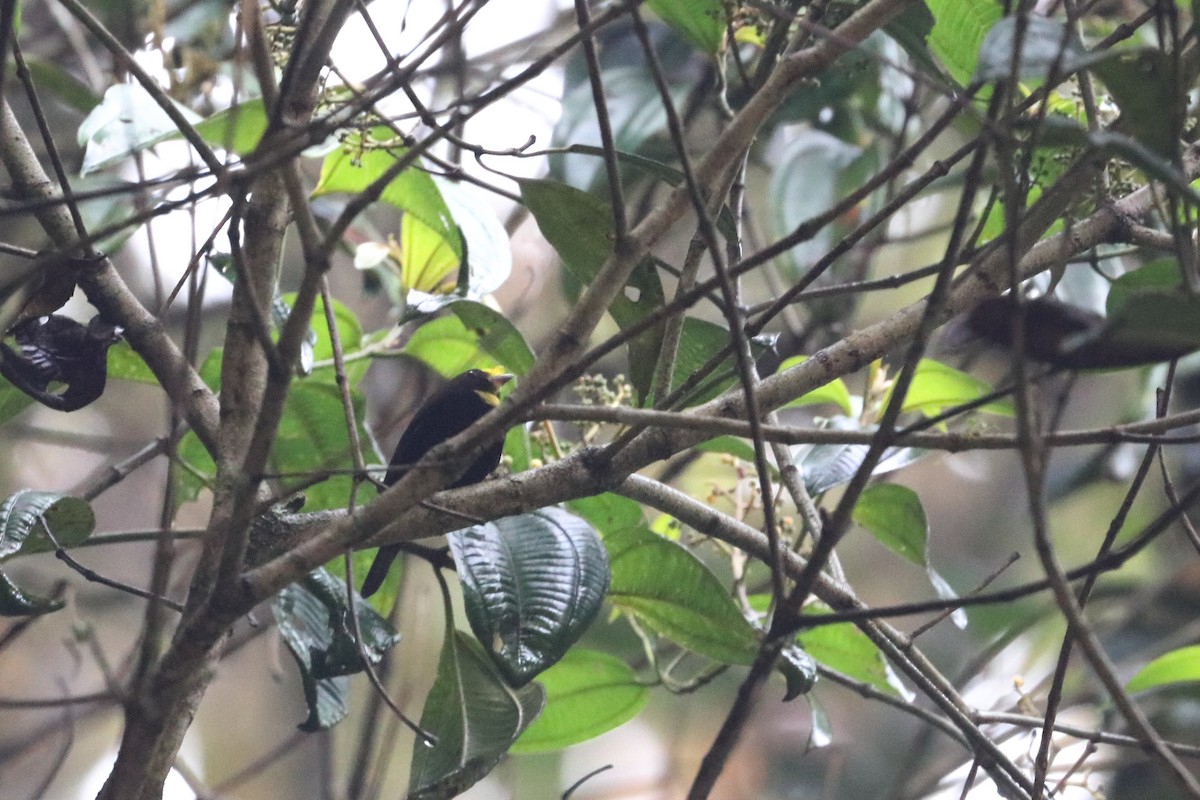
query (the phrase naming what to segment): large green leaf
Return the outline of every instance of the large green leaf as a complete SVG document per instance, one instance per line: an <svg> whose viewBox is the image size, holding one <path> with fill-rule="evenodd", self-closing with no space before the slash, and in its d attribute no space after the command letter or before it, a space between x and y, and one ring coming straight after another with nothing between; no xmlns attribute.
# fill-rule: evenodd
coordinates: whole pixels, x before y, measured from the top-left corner
<svg viewBox="0 0 1200 800"><path fill-rule="evenodd" d="M288 393L269 461L272 472L279 473L286 484L308 483L310 476L325 471L333 473L327 479L304 489L307 510L346 508L353 479L349 472L354 466L340 392L335 382L332 369L316 370L310 377L294 381ZM214 481L216 468L211 455L190 430L180 441L175 454L182 468L177 471L176 490L182 499L193 500ZM350 390L363 460L367 464L377 462L377 455L371 445L372 439L363 425L365 410L363 397L357 390ZM222 352L215 348L201 366L200 375L208 386L217 388Z"/></svg>
<svg viewBox="0 0 1200 800"><path fill-rule="evenodd" d="M604 543L608 551L612 578L609 590L609 601L615 607L635 617L640 624L688 649L724 663L750 664L759 646L759 633L743 616L720 581L701 561L680 545L641 527L605 532Z"/></svg>
<svg viewBox="0 0 1200 800"><path fill-rule="evenodd" d="M488 369L502 364L486 350L477 330L470 327L457 315L446 315L424 322L410 337L402 348L405 354L422 362L439 374L449 379L470 368ZM487 326L479 329L484 331L483 339L500 345L503 352L510 353L508 339L498 321L496 327Z"/></svg>
<svg viewBox="0 0 1200 800"><path fill-rule="evenodd" d="M852 515L855 522L867 530L890 549L916 565L924 567L927 562L926 544L928 532L928 524L923 507L917 494L908 488L897 484L877 484L866 489L856 502Z"/></svg>
<svg viewBox="0 0 1200 800"><path fill-rule="evenodd" d="M553 506L515 517L508 517L452 533L448 539L458 570L467 616L476 637L484 644L497 667L513 686L522 686L561 658L583 633L600 610L609 581L607 555L594 530L583 519Z"/></svg>
<svg viewBox="0 0 1200 800"><path fill-rule="evenodd" d="M96 94L92 89L73 75L63 66L53 61L45 60L25 55L26 65L39 93L45 92L54 97L75 111L85 114L102 102L102 98Z"/></svg>
<svg viewBox="0 0 1200 800"><path fill-rule="evenodd" d="M1121 110L1120 119L1113 125L1117 132L1127 134L1154 154L1164 158L1174 167L1179 148L1180 128L1187 116L1184 105L1191 84L1178 68L1180 61L1174 54L1144 48L1140 50L1117 52L1092 67L1109 91L1110 98Z"/></svg>
<svg viewBox="0 0 1200 800"><path fill-rule="evenodd" d="M1138 366L1178 358L1200 349L1200 298L1177 291L1141 291L1130 293L1120 300L1120 304L1101 326L1072 337L1063 343L1063 365L1081 369Z"/></svg>
<svg viewBox="0 0 1200 800"><path fill-rule="evenodd" d="M347 508L353 478L347 473L354 466L340 393L335 384L309 379L295 382L289 391L272 450L270 463L276 472L286 476L285 482L307 482L307 475L325 470L337 472L318 484L304 488L307 510ZM363 462L372 463L376 457L370 446L371 439L362 424L365 414L363 397L353 389L351 393Z"/></svg>
<svg viewBox="0 0 1200 800"><path fill-rule="evenodd" d="M1149 262L1134 270L1124 273L1111 282L1106 300L1106 313L1111 316L1119 312L1131 296L1141 292L1165 292L1178 289L1182 286L1183 279L1178 260L1172 257L1159 259Z"/></svg>
<svg viewBox="0 0 1200 800"><path fill-rule="evenodd" d="M300 670L309 716L300 726L303 731L325 730L340 721L346 715L349 684L347 676L364 670L362 657L354 637L345 583L322 568L282 590L272 602L272 610L282 638L295 659ZM357 616L365 654L372 664L379 662L385 652L397 643L400 638L370 605L355 595L354 612Z"/></svg>
<svg viewBox="0 0 1200 800"><path fill-rule="evenodd" d="M398 142L390 129L379 127L365 134L355 133L348 135L339 148L325 157L317 185L313 192L314 197L335 193L358 194L384 175L394 164L408 152L408 148ZM450 211L432 178L414 164L404 170L385 187L379 199L406 213L411 214L439 235L451 248L457 258L462 258L462 241Z"/></svg>
<svg viewBox="0 0 1200 800"><path fill-rule="evenodd" d="M18 415L35 402L33 398L10 383L6 379L0 378L0 424L7 422Z"/></svg>
<svg viewBox="0 0 1200 800"><path fill-rule="evenodd" d="M546 704L541 714L525 731L511 748L513 753L533 753L553 751L593 738L617 727L635 717L645 704L649 694L648 688L638 682L632 669L623 661L607 653L575 648L538 677L546 693Z"/></svg>
<svg viewBox="0 0 1200 800"><path fill-rule="evenodd" d="M957 595L947 581L932 567L927 546L929 528L926 515L919 496L912 489L896 484L877 484L865 490L860 496L852 513L854 521L868 531L879 541L893 551L925 570L932 586L939 597L949 600L955 599ZM962 629L967 625L967 616L961 608L952 613L952 621Z"/></svg>
<svg viewBox="0 0 1200 800"><path fill-rule="evenodd" d="M533 215L543 235L558 253L566 270L583 286L591 284L612 251L612 211L608 204L593 195L555 181L526 179L519 182L523 201ZM645 259L634 269L623 292L614 299L608 310L620 328L633 326L665 303L661 280L651 260ZM636 337L629 345L630 376L641 397L648 396L662 337L662 327L660 323Z"/></svg>
<svg viewBox="0 0 1200 800"><path fill-rule="evenodd" d="M499 312L482 303L470 300L458 300L449 305L450 310L456 315L466 328L475 334L482 349L506 369L519 376L526 375L533 365L534 355L520 331Z"/></svg>
<svg viewBox="0 0 1200 800"><path fill-rule="evenodd" d="M108 379L124 380L153 385L158 385L158 380L154 374L141 358L126 341L121 340L109 348L107 355L107 375Z"/></svg>
<svg viewBox="0 0 1200 800"><path fill-rule="evenodd" d="M447 631L435 681L425 701L420 727L435 737L435 745L414 747L410 779L410 800L453 797L467 789L487 774L540 712L545 700L544 689L536 682L515 690L504 682L476 641L451 627Z"/></svg>

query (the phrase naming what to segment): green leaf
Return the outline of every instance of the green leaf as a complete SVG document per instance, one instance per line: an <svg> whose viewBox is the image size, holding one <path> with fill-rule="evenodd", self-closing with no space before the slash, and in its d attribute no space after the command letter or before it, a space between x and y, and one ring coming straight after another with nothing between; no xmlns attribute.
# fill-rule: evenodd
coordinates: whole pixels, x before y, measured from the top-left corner
<svg viewBox="0 0 1200 800"><path fill-rule="evenodd" d="M262 98L256 98L218 112L193 126L204 141L211 145L242 156L248 155L254 151L266 130L268 121ZM182 138L180 134L170 138Z"/></svg>
<svg viewBox="0 0 1200 800"><path fill-rule="evenodd" d="M692 449L699 452L721 453L731 455L743 461L754 463L756 457L753 445L746 440L731 436L719 436L696 445Z"/></svg>
<svg viewBox="0 0 1200 800"><path fill-rule="evenodd" d="M646 7L679 33L685 40L705 54L715 55L724 48L724 39L728 21L725 4L719 0L647 0Z"/></svg>
<svg viewBox="0 0 1200 800"><path fill-rule="evenodd" d="M314 198L334 193L358 194L384 175L409 149L399 143L390 129L378 127L369 132L365 140L360 132L349 134L339 148L325 157L317 185L313 192ZM404 170L387 185L379 199L406 213L411 214L439 235L451 248L457 258L462 258L462 241L450 211L432 178L414 164Z"/></svg>
<svg viewBox="0 0 1200 800"><path fill-rule="evenodd" d="M607 555L594 530L582 519L554 506L476 526L449 534L448 541L457 566L467 616L473 631L511 686L522 686L561 658L586 630L600 610L609 581Z"/></svg>
<svg viewBox="0 0 1200 800"><path fill-rule="evenodd" d="M19 587L4 573L0 571L0 617L34 616L52 612L61 609L65 604L65 600L53 600L26 592Z"/></svg>
<svg viewBox="0 0 1200 800"><path fill-rule="evenodd" d="M608 598L614 607L635 617L640 624L690 650L724 663L747 664L752 662L759 644L759 633L743 616L717 577L698 559L683 547L643 528L605 532L604 544L608 551L612 576Z"/></svg>
<svg viewBox="0 0 1200 800"><path fill-rule="evenodd" d="M1177 259L1171 257L1153 260L1134 270L1122 274L1111 283L1106 300L1106 313L1110 316L1117 314L1127 302L1131 296L1144 291L1155 293L1179 289L1182 285L1183 280Z"/></svg>
<svg viewBox="0 0 1200 800"><path fill-rule="evenodd" d="M729 344L732 335L725 327L702 319L687 317L684 321L677 349L671 386L678 386L692 376L716 353ZM711 378L703 383L686 398L686 405L691 406L699 405L716 397L738 381L734 373L734 359L731 353L713 372L712 376L723 376L715 380ZM750 339L751 353L756 360L773 346L773 338L759 336Z"/></svg>
<svg viewBox="0 0 1200 800"><path fill-rule="evenodd" d="M10 383L6 379L0 378L0 426L14 418L35 402L31 397Z"/></svg>
<svg viewBox="0 0 1200 800"><path fill-rule="evenodd" d="M1061 22L1034 15L1028 15L1023 20L1024 28L1016 74L1017 79L1047 78L1053 68L1060 81L1072 74L1097 62L1111 57L1108 52L1089 52L1077 36ZM1014 48L1018 27L1018 17L1010 16L998 20L988 32L981 44L974 77L981 81L1006 81L1012 74Z"/></svg>
<svg viewBox="0 0 1200 800"><path fill-rule="evenodd" d="M847 386L839 377L815 389L788 403L786 407L794 407L821 404L834 404L845 414L850 416L853 412L853 403ZM788 358L780 364L779 371L781 372L807 360L808 356L801 355Z"/></svg>
<svg viewBox="0 0 1200 800"><path fill-rule="evenodd" d="M568 501L570 510L582 517L604 536L612 532L643 526L645 522L645 517L641 507L636 501L608 492Z"/></svg>
<svg viewBox="0 0 1200 800"><path fill-rule="evenodd" d="M606 203L593 195L555 181L523 179L519 181L523 201L533 215L543 235L558 253L566 270L582 285L587 286L595 280L612 250L612 210ZM661 280L651 260L645 259L632 271L623 293L615 298L608 311L622 330L635 324L659 308L665 301ZM662 327L659 323L629 343L630 376L641 397L648 397L654 369L661 345Z"/></svg>
<svg viewBox="0 0 1200 800"><path fill-rule="evenodd" d="M541 714L521 735L510 750L515 753L534 753L554 751L596 737L625 723L638 714L645 704L649 694L648 688L639 684L633 671L626 663L607 653L577 648L565 654L563 658L538 677L546 693L546 704Z"/></svg>
<svg viewBox="0 0 1200 800"><path fill-rule="evenodd" d="M300 670L309 716L299 727L308 732L326 729L340 721L346 715L349 684L345 677L365 669L351 623L345 582L321 568L281 591L272 602L272 610L282 638L295 659ZM364 651L371 664L379 662L385 652L396 644L400 638L370 605L355 595L354 611L357 615Z"/></svg>
<svg viewBox="0 0 1200 800"><path fill-rule="evenodd" d="M109 379L124 380L158 386L158 380L154 374L141 358L124 339L109 348L107 355L107 375Z"/></svg>
<svg viewBox="0 0 1200 800"><path fill-rule="evenodd" d="M89 87L58 64L26 55L26 64L39 94L46 92L77 112L86 114L102 102L102 98Z"/></svg>
<svg viewBox="0 0 1200 800"><path fill-rule="evenodd" d="M992 392L994 388L985 382L933 359L920 359L902 406L902 412L918 411L928 417L936 416L946 409L973 401ZM980 412L1011 416L1015 413L1010 399L1000 399L980 407ZM890 392L885 402L890 401Z"/></svg>
<svg viewBox="0 0 1200 800"><path fill-rule="evenodd" d="M627 167L673 186L679 186L685 183L686 178L682 171L666 163L635 153L616 150L615 155L622 167ZM730 239L736 239L739 235L736 221L727 205L723 205L715 221L717 229L722 235ZM568 154L592 156L602 166L605 150L601 147L583 144L569 144L563 148Z"/></svg>
<svg viewBox="0 0 1200 800"><path fill-rule="evenodd" d="M343 353L352 353L363 345L363 334L361 325L355 313L335 297L333 305L334 322ZM312 349L312 360L318 362L332 362L333 356L332 338L330 337L325 315L323 297L317 296L315 300L310 326L315 339ZM365 374L370 362L366 360L357 360L345 363L346 375L350 386L356 386ZM327 371L324 376L318 375L322 380L332 382L334 366L330 363L317 372ZM295 300L296 293L286 293L280 298L290 310Z"/></svg>
<svg viewBox="0 0 1200 800"><path fill-rule="evenodd" d="M1170 651L1154 659L1139 670L1126 685L1127 691L1134 693L1179 683L1191 683L1200 681L1200 645L1192 645Z"/></svg>
<svg viewBox="0 0 1200 800"><path fill-rule="evenodd" d="M1200 348L1200 299L1179 291L1140 291L1126 296L1115 311L1101 327L1070 337L1061 347L1070 359L1068 365L1078 368L1102 368L1144 365L1181 357Z"/></svg>
<svg viewBox="0 0 1200 800"><path fill-rule="evenodd" d="M532 683L518 690L505 684L478 643L463 633L450 628L443 646L436 679L426 699L420 723L421 728L436 737L436 745L414 747L410 778L410 800L452 797L464 791L486 775L540 712L546 698L540 684Z"/></svg>
<svg viewBox="0 0 1200 800"><path fill-rule="evenodd" d="M1112 99L1121 110L1120 118L1115 124L1116 132L1128 134L1150 151L1174 164L1179 149L1180 127L1186 117L1184 104L1189 85L1186 80L1181 84L1177 58L1170 54L1147 48L1115 53L1093 67L1093 71L1101 78Z"/></svg>
<svg viewBox="0 0 1200 800"><path fill-rule="evenodd" d="M852 512L852 519L890 549L916 565L924 567L928 561L926 547L928 524L919 496L911 489L896 484L884 483L868 487L860 496Z"/></svg>
<svg viewBox="0 0 1200 800"><path fill-rule="evenodd" d="M933 15L934 25L927 38L930 50L958 84L965 87L968 83L975 69L979 52L987 33L1002 15L1002 6L995 0L925 0L925 4Z"/></svg>
<svg viewBox="0 0 1200 800"><path fill-rule="evenodd" d="M481 349L507 370L519 376L526 375L534 364L534 354L518 329L501 313L482 303L470 300L458 300L449 305L450 310L457 316L464 326L475 335Z"/></svg>
<svg viewBox="0 0 1200 800"><path fill-rule="evenodd" d="M458 315L446 315L425 322L414 332L403 347L403 353L424 363L440 375L449 379L470 368L484 369L499 366L499 362L488 354L475 331L467 327Z"/></svg>
<svg viewBox="0 0 1200 800"><path fill-rule="evenodd" d="M806 628L795 638L809 655L821 664L844 675L872 686L888 694L910 701L915 695L900 680L873 642L852 623L845 622ZM811 604L805 607L804 614L816 616L831 613L829 608L821 604Z"/></svg>
<svg viewBox="0 0 1200 800"><path fill-rule="evenodd" d="M312 474L327 470L335 473L323 481L305 488L306 510L338 509L347 507L352 481L349 472L354 466L339 389L333 381L333 370L319 370L310 377L293 382L284 406L270 458L271 470L282 475L284 484L306 483ZM215 480L216 467L209 453L190 430L181 440L176 450L176 456L182 468L177 471L176 489L182 499L193 500ZM355 416L362 456L365 463L375 463L378 457L371 445L372 440L364 426L365 410L363 396L357 391L351 389L351 400ZM201 366L200 375L212 387L220 368L221 352L215 349Z"/></svg>
<svg viewBox="0 0 1200 800"><path fill-rule="evenodd" d="M334 384L308 379L294 382L289 392L272 449L270 463L275 471L286 476L285 483L307 482L309 474L329 469L338 473L319 483L305 488L306 511L347 508L353 477L347 473L354 465L339 389ZM376 457L370 446L371 439L362 424L365 414L363 397L356 391L350 391L364 463L371 463Z"/></svg>
<svg viewBox="0 0 1200 800"><path fill-rule="evenodd" d="M904 10L884 26L884 31L903 48L910 57L935 75L939 70L932 56L927 41L936 21L925 3L914 3L906 6Z"/></svg>
<svg viewBox="0 0 1200 800"><path fill-rule="evenodd" d="M94 530L95 518L90 505L84 500L59 493L29 490L20 490L9 496L0 507L0 561L23 555L52 551L56 548L47 533L47 526L60 545L68 549L85 541Z"/></svg>

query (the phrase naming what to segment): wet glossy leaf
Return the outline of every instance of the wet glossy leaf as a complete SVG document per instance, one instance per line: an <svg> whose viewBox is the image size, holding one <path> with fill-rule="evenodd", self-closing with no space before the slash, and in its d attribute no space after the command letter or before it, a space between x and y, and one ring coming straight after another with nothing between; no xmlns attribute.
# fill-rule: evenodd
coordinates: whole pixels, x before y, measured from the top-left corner
<svg viewBox="0 0 1200 800"><path fill-rule="evenodd" d="M38 596L25 591L19 587L4 573L0 571L0 617L34 616L52 612L61 609L65 604L65 600L54 600Z"/></svg>
<svg viewBox="0 0 1200 800"><path fill-rule="evenodd" d="M519 687L559 660L584 632L600 610L610 580L606 553L594 530L582 519L554 506L543 509L454 532L448 539L458 570L467 616L473 631L510 684Z"/></svg>
<svg viewBox="0 0 1200 800"><path fill-rule="evenodd" d="M462 632L450 630L444 642L436 679L426 699L419 726L436 738L436 745L414 747L409 787L411 799L451 797L464 791L487 774L539 713L545 702L545 692L536 681L518 690L505 684L477 642Z"/></svg>
<svg viewBox="0 0 1200 800"><path fill-rule="evenodd" d="M52 551L56 548L47 533L47 526L60 545L68 549L85 541L94 530L95 518L90 505L84 500L59 493L29 490L20 490L9 496L0 507L0 561L23 555Z"/></svg>
<svg viewBox="0 0 1200 800"><path fill-rule="evenodd" d="M309 716L300 726L303 731L325 730L340 721L346 715L349 683L346 677L364 669L350 619L345 583L322 568L282 590L273 601L272 609L280 634L300 669ZM363 649L371 663L378 663L384 653L399 641L399 637L369 604L355 596L354 612L358 617Z"/></svg>

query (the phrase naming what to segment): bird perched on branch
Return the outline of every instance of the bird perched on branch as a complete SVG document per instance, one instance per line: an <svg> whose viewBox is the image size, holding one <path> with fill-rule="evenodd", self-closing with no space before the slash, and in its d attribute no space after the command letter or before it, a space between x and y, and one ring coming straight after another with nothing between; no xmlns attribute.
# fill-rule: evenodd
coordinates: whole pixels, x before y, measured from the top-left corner
<svg viewBox="0 0 1200 800"><path fill-rule="evenodd" d="M495 370L472 369L457 376L430 397L417 411L401 437L392 456L384 482L389 486L396 482L431 449L461 433L499 404L499 389L513 377ZM501 456L503 441L497 440L486 445L462 475L446 488L457 488L480 482L497 467ZM400 548L394 544L380 547L359 592L364 599L376 592L384 580Z"/></svg>

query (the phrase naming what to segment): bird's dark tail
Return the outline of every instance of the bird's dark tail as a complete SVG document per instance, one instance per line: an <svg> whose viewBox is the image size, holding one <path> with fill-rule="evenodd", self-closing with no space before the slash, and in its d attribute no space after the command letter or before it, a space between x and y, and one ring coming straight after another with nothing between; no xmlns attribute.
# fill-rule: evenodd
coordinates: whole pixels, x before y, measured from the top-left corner
<svg viewBox="0 0 1200 800"><path fill-rule="evenodd" d="M378 590L386 578L392 563L400 551L399 546L393 545L379 547L378 552L362 584L360 595L364 598L369 597Z"/></svg>

